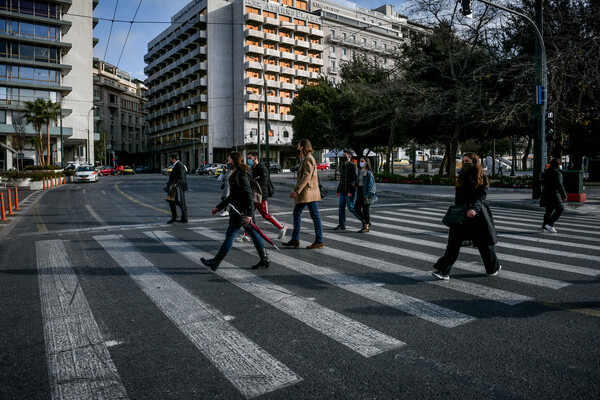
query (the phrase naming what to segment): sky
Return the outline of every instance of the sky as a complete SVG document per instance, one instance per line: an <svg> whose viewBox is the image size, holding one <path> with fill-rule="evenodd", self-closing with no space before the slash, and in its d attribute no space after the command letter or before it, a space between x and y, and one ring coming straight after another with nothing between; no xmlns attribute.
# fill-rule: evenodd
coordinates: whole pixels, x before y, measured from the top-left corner
<svg viewBox="0 0 600 400"><path fill-rule="evenodd" d="M127 72L133 77L144 80L146 76L143 71L146 65L142 59L147 51L147 44L159 34L170 26L170 18L191 1L189 0L141 0L141 5L139 0L100 0L98 5L94 11L94 17L130 21L135 17L135 21L142 21L165 22L163 23L144 23L112 22L101 19L94 30L94 36L100 40L94 49L94 57L101 59ZM398 8L405 0L357 0L352 1L361 7L369 9L376 8L384 4L391 4Z"/></svg>

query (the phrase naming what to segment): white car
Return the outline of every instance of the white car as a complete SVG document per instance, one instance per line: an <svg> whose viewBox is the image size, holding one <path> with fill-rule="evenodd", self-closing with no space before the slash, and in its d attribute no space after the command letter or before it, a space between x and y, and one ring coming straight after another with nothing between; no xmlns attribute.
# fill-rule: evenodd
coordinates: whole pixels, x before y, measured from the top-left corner
<svg viewBox="0 0 600 400"><path fill-rule="evenodd" d="M93 166L79 166L76 170L74 177L74 182L93 182L97 183L99 178L99 174Z"/></svg>

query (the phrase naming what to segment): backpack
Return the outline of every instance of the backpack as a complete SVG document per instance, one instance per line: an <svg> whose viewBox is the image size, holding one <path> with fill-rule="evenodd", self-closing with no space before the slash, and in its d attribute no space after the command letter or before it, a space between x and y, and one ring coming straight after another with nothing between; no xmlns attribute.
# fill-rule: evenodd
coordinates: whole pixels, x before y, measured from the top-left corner
<svg viewBox="0 0 600 400"><path fill-rule="evenodd" d="M253 197L253 202L256 203L260 204L262 201L262 191L260 186L257 181L253 178L250 178L249 181L250 181L250 185L252 189Z"/></svg>

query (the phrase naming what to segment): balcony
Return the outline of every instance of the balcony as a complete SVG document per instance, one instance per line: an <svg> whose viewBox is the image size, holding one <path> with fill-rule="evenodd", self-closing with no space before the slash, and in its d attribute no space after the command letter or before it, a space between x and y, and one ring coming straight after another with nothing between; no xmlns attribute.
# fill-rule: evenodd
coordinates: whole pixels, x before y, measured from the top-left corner
<svg viewBox="0 0 600 400"><path fill-rule="evenodd" d="M270 88L275 89L279 89L279 81L267 80L267 87Z"/></svg>
<svg viewBox="0 0 600 400"><path fill-rule="evenodd" d="M263 83L262 79L258 78L252 78L250 77L245 79L245 86L262 86L263 84Z"/></svg>
<svg viewBox="0 0 600 400"><path fill-rule="evenodd" d="M269 72L273 72L278 73L280 72L280 67L276 65L265 64L265 70Z"/></svg>
<svg viewBox="0 0 600 400"><path fill-rule="evenodd" d="M286 52L281 51L283 52L280 52L280 58L284 60L294 61L296 60L296 56L292 53Z"/></svg>
<svg viewBox="0 0 600 400"><path fill-rule="evenodd" d="M328 67L327 70L328 73L331 74L338 74L338 69L335 67Z"/></svg>
<svg viewBox="0 0 600 400"><path fill-rule="evenodd" d="M292 98L287 98L284 97L280 98L280 103L283 105L291 105L293 100Z"/></svg>
<svg viewBox="0 0 600 400"><path fill-rule="evenodd" d="M297 33L298 32L309 34L311 30L312 29L306 26L297 26L296 29Z"/></svg>
<svg viewBox="0 0 600 400"><path fill-rule="evenodd" d="M313 80L317 80L321 75L321 73L314 72L310 72L310 79Z"/></svg>
<svg viewBox="0 0 600 400"><path fill-rule="evenodd" d="M330 34L328 37L328 42L333 43L339 43L341 41L341 37L339 36L333 35L335 34Z"/></svg>
<svg viewBox="0 0 600 400"><path fill-rule="evenodd" d="M282 82L280 84L280 88L283 90L292 90L292 91L296 90L296 85L292 83Z"/></svg>
<svg viewBox="0 0 600 400"><path fill-rule="evenodd" d="M262 31L252 29L248 29L244 31L244 37L247 38L263 39L264 37L264 35Z"/></svg>
<svg viewBox="0 0 600 400"><path fill-rule="evenodd" d="M264 20L264 25L266 26L270 26L279 27L280 23L279 24L279 20L273 18L265 17Z"/></svg>
<svg viewBox="0 0 600 400"><path fill-rule="evenodd" d="M289 37L281 36L280 39L281 43L287 44L292 46L295 45L295 39Z"/></svg>
<svg viewBox="0 0 600 400"><path fill-rule="evenodd" d="M289 122L293 121L294 117L293 115L288 115L282 114L281 117L281 121Z"/></svg>
<svg viewBox="0 0 600 400"><path fill-rule="evenodd" d="M324 61L322 59L316 58L309 58L309 63L310 65L314 65L323 66L324 65Z"/></svg>
<svg viewBox="0 0 600 400"><path fill-rule="evenodd" d="M251 61L247 61L244 65L244 69L249 70L261 70L262 72L262 64L258 63L260 62Z"/></svg>
<svg viewBox="0 0 600 400"><path fill-rule="evenodd" d="M248 54L258 54L263 55L264 53L264 49L261 47L250 45L246 45L244 49L244 52Z"/></svg>
<svg viewBox="0 0 600 400"><path fill-rule="evenodd" d="M308 56L304 55L295 55L295 59L296 63L307 64L308 64L309 58Z"/></svg>
<svg viewBox="0 0 600 400"><path fill-rule="evenodd" d="M296 40L296 46L302 48L309 49L310 47L310 43L308 41L300 40Z"/></svg>
<svg viewBox="0 0 600 400"><path fill-rule="evenodd" d="M271 58L276 57L278 58L280 54L281 53L277 50L271 49L264 49L264 55L269 57Z"/></svg>
<svg viewBox="0 0 600 400"><path fill-rule="evenodd" d="M314 43L310 43L310 49L313 50L318 51L322 51L324 50L324 46L321 44Z"/></svg>
<svg viewBox="0 0 600 400"><path fill-rule="evenodd" d="M264 33L264 40L266 41L279 43L280 39L280 36L276 34L268 33Z"/></svg>
<svg viewBox="0 0 600 400"><path fill-rule="evenodd" d="M267 103L270 104L279 104L280 102L280 98L276 96L267 96Z"/></svg>
<svg viewBox="0 0 600 400"><path fill-rule="evenodd" d="M284 67L280 69L280 74L282 75L291 76L295 76L295 70L292 68Z"/></svg>
<svg viewBox="0 0 600 400"><path fill-rule="evenodd" d="M312 36L323 37L324 35L324 31L322 30L317 29L313 28L310 28L310 33L308 33Z"/></svg>
<svg viewBox="0 0 600 400"><path fill-rule="evenodd" d="M254 22L262 24L263 22L263 18L261 15L257 15L252 13L247 13L246 15L245 13L244 20L246 22Z"/></svg>
<svg viewBox="0 0 600 400"><path fill-rule="evenodd" d="M310 78L310 72L308 71L300 70L295 71L297 72L296 76L306 78Z"/></svg>

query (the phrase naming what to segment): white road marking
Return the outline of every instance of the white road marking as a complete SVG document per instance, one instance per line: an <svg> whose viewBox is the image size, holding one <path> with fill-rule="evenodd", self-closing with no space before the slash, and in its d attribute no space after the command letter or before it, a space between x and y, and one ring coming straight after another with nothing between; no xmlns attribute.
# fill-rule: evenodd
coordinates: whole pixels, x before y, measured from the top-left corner
<svg viewBox="0 0 600 400"><path fill-rule="evenodd" d="M87 205L87 203L85 206L89 213L99 222L101 226L107 226L107 224L94 210L91 205Z"/></svg>
<svg viewBox="0 0 600 400"><path fill-rule="evenodd" d="M303 380L287 367L266 352L227 322L221 312L212 306L200 300L163 273L138 252L136 248L115 235L94 236L94 238L129 275L155 304L178 328L247 399L262 395Z"/></svg>
<svg viewBox="0 0 600 400"><path fill-rule="evenodd" d="M321 266L317 266L313 264L272 251L269 256L270 260L298 272L382 304L436 324L449 328L458 326L474 320L474 317L388 289L380 287L373 283ZM212 230L199 230L194 231L213 238L223 238L223 234ZM241 246L242 250L251 253L256 251L252 248Z"/></svg>
<svg viewBox="0 0 600 400"><path fill-rule="evenodd" d="M356 321L296 294L286 289L248 271L238 268L224 260L215 273L233 284L303 323L337 341L365 357L370 357L405 345L406 344ZM212 258L211 255L181 241L174 238L165 232L156 231L144 233L198 264L203 265L199 258ZM211 237L213 231L193 228L192 230L200 234Z"/></svg>
<svg viewBox="0 0 600 400"><path fill-rule="evenodd" d="M106 345L69 261L64 245L60 240L36 241L36 254L46 350L52 399L127 399L127 394L109 353Z"/></svg>
<svg viewBox="0 0 600 400"><path fill-rule="evenodd" d="M106 194L105 190L102 190L102 194L105 195L106 195Z"/></svg>

